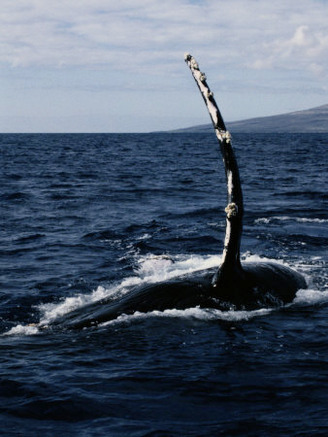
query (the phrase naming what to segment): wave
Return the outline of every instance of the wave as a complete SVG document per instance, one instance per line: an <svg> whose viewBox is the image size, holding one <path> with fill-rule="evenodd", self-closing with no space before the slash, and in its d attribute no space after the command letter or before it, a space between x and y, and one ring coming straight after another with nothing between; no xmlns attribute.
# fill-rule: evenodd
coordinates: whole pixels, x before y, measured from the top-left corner
<svg viewBox="0 0 328 437"><path fill-rule="evenodd" d="M291 221L299 223L328 223L328 219L314 218L301 217L281 216L273 216L271 217L265 217L259 218L254 221L255 224L267 224L271 223L275 221Z"/></svg>
<svg viewBox="0 0 328 437"><path fill-rule="evenodd" d="M2 201L21 201L28 200L33 196L29 193L23 192L17 191L19 192L12 192L6 193L6 192L0 195L1 202Z"/></svg>
<svg viewBox="0 0 328 437"><path fill-rule="evenodd" d="M279 192L273 193L273 196L295 197L300 197L303 199L307 198L308 199L313 200L315 199L324 200L328 197L326 192L312 191L288 191L286 192Z"/></svg>

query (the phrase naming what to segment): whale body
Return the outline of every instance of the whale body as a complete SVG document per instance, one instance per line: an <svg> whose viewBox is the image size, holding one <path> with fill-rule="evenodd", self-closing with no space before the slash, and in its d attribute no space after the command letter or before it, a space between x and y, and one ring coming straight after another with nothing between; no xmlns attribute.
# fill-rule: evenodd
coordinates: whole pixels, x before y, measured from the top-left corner
<svg viewBox="0 0 328 437"><path fill-rule="evenodd" d="M122 296L112 296L82 307L55 320L52 324L68 328L80 328L94 325L115 319L124 314L128 315L137 312L164 311L170 309L182 310L194 307L225 310L251 310L259 308L280 306L293 300L297 291L306 288L306 281L301 274L284 265L276 263L241 263L240 256L240 249L243 215L244 211L242 191L237 163L232 147L230 134L226 129L224 122L213 95L208 86L204 73L200 72L197 62L191 55L187 54L185 59L198 86L209 112L220 147L226 174L228 197L228 203L226 209L226 231L221 265L216 269L205 270L192 275L179 277L168 281L149 284L133 288Z"/></svg>
<svg viewBox="0 0 328 437"><path fill-rule="evenodd" d="M197 307L205 309L234 310L254 310L260 308L278 307L293 300L297 291L307 286L303 276L288 267L273 263L251 263L245 262L242 267L242 275L227 277L221 286L213 287L213 277L216 273L212 269L192 275L179 277L168 281L136 287L120 297L112 296L77 309L55 320L51 325L57 325L63 328L81 328L94 326L117 318L122 315L131 315L137 312L146 313L153 311L164 311L170 309L182 310Z"/></svg>

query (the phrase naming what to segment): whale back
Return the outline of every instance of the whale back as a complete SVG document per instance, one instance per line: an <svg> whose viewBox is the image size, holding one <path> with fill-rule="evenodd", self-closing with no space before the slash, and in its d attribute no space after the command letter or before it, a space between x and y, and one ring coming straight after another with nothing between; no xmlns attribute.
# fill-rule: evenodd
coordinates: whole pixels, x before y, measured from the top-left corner
<svg viewBox="0 0 328 437"><path fill-rule="evenodd" d="M100 301L94 302L70 312L58 318L52 323L52 327L60 326L60 328L79 329L85 327L96 326L101 323L110 321L122 315L131 315L137 312L144 313L169 310L184 310L188 308L200 308L226 310L232 309L241 310L252 310L261 307L275 307L292 301L297 290L306 286L303 276L283 265L270 263L244 263L241 272L233 277L229 271L229 276L223 275L219 276L217 287L213 287L212 282L213 270L206 270L187 277L181 277L168 281L156 283L150 283L135 287L122 296L114 295Z"/></svg>
<svg viewBox="0 0 328 437"><path fill-rule="evenodd" d="M252 262L244 262L240 268L230 269L220 268L216 275L216 284L215 291L217 298L231 302L235 308L254 309L263 306L276 306L292 302L298 290L306 288L306 282L303 276L299 273L284 265L276 263Z"/></svg>

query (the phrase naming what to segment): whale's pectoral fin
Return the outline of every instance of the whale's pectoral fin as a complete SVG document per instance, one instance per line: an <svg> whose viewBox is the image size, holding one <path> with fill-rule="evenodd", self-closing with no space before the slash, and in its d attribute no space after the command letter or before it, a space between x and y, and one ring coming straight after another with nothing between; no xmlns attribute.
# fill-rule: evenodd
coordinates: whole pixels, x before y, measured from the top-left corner
<svg viewBox="0 0 328 437"><path fill-rule="evenodd" d="M222 261L221 265L213 278L212 284L218 297L225 298L242 305L242 302L256 298L258 292L269 296L272 291L278 298L282 297L288 302L297 290L306 286L304 278L292 270L279 265L257 266L250 268L242 266L240 260L240 248L244 208L241 184L237 162L232 146L230 134L227 130L218 106L215 101L214 96L207 83L205 74L200 71L198 63L192 55L186 53L185 60L189 67L205 102L218 139L225 169L227 185L228 203L225 209L226 215L226 230Z"/></svg>
<svg viewBox="0 0 328 437"><path fill-rule="evenodd" d="M228 201L226 209L226 231L221 269L225 266L225 270L233 272L236 270L241 273L240 260L240 246L242 231L243 209L243 200L242 191L237 161L232 147L231 136L227 130L218 106L215 101L214 96L207 83L205 74L200 72L198 64L190 54L186 54L185 59L189 67L201 93L211 118L220 147L226 174ZM220 277L219 272L213 279L214 285L218 285L218 281Z"/></svg>
<svg viewBox="0 0 328 437"><path fill-rule="evenodd" d="M198 63L192 55L187 53L185 56L185 60L189 67L200 91L207 107L215 130L221 131L223 136L226 131L226 127L225 124L215 100L213 92L210 89L207 83L206 79L206 75L200 71Z"/></svg>

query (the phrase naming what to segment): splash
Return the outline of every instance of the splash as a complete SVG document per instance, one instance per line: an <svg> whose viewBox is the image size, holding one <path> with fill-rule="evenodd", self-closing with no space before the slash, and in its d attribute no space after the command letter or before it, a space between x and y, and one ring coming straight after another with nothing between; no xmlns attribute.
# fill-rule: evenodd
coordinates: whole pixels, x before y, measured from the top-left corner
<svg viewBox="0 0 328 437"><path fill-rule="evenodd" d="M37 325L21 325L19 324L8 331L0 335L3 336L26 336L35 335L40 333L39 329Z"/></svg>
<svg viewBox="0 0 328 437"><path fill-rule="evenodd" d="M91 304L111 296L115 296L119 297L130 291L134 287L169 280L182 275L191 274L198 271L215 267L220 264L220 257L216 256L193 256L181 255L174 257L166 255L161 256L149 255L136 258L136 264L135 275L125 278L121 281L109 287L100 286L90 294L80 294L66 298L58 303L54 303L40 304L37 308L41 315L39 326L44 326L48 325L59 317L84 306Z"/></svg>
<svg viewBox="0 0 328 437"><path fill-rule="evenodd" d="M294 298L293 304L310 305L312 305L320 303L327 303L328 301L328 290L324 291L317 290L313 289L306 289L304 290L299 290L296 295L295 300Z"/></svg>
<svg viewBox="0 0 328 437"><path fill-rule="evenodd" d="M52 303L42 304L37 307L41 315L39 326L45 326L49 324L58 318L66 314L91 303L96 302L108 297L116 292L116 288L115 286L108 289L100 285L97 289L90 294L87 295L79 294L75 296L66 298L62 301L58 303Z"/></svg>
<svg viewBox="0 0 328 437"><path fill-rule="evenodd" d="M143 282L148 282L150 283L169 280L176 277L197 272L203 270L217 267L221 261L221 257L217 256L183 255L172 257L166 255L160 256L148 255L137 258L138 267L135 272Z"/></svg>

